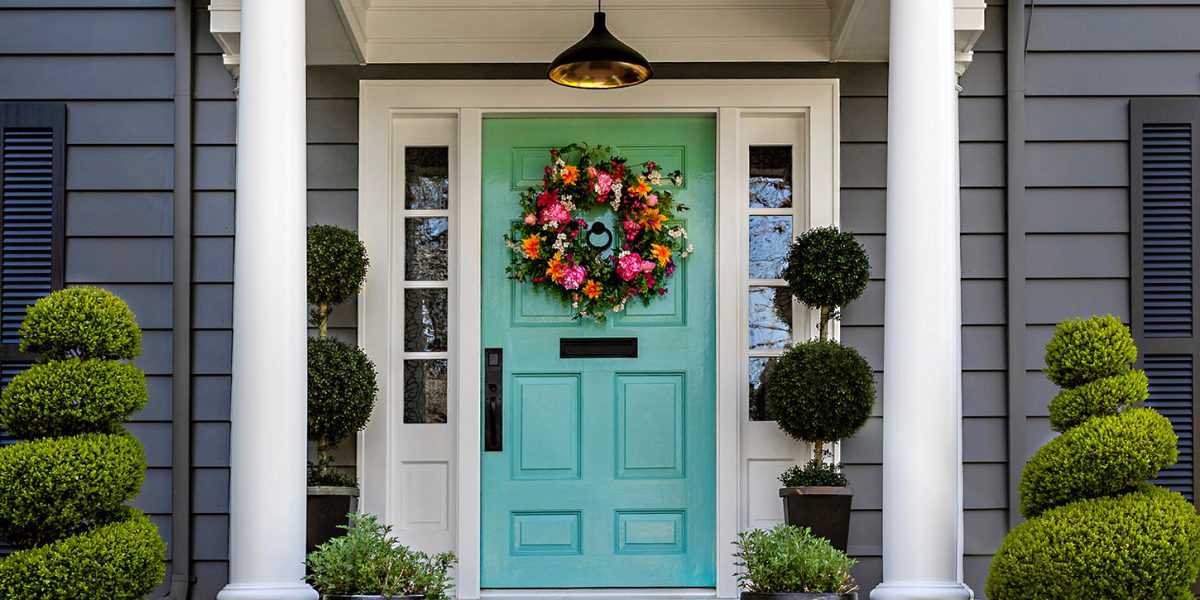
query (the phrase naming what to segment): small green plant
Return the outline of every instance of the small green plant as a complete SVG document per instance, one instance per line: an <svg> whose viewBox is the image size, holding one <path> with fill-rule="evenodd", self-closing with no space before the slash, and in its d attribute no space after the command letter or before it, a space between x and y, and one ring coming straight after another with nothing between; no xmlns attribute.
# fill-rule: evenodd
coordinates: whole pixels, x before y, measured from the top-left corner
<svg viewBox="0 0 1200 600"><path fill-rule="evenodd" d="M142 599L163 580L165 544L148 518L126 504L139 494L147 464L141 443L123 429L122 423L147 402L143 372L126 361L140 354L141 334L133 315L123 301L103 289L79 288L58 291L30 306L21 328L23 350L41 353L44 360L16 376L0 397L0 425L29 441L0 448L0 536L18 548L0 563L0 598L102 598L120 600Z"/></svg>
<svg viewBox="0 0 1200 600"><path fill-rule="evenodd" d="M307 267L307 301L314 306L312 317L319 336L308 341L308 438L317 445L317 461L308 465L308 485L355 487L357 483L353 476L336 470L332 465L334 452L340 442L366 426L375 405L377 393L377 374L374 365L364 352L357 347L328 337L328 321L333 308L358 293L362 287L369 263L364 245L353 231L330 225L316 225L308 227Z"/></svg>
<svg viewBox="0 0 1200 600"><path fill-rule="evenodd" d="M829 339L831 322L840 316L838 311L862 295L866 288L870 274L870 265L866 251L851 233L839 231L836 226L813 228L799 236L791 245L782 277L788 284L794 296L806 306L820 311L820 339Z"/></svg>
<svg viewBox="0 0 1200 600"><path fill-rule="evenodd" d="M347 533L318 546L306 559L310 573L305 579L322 595L379 595L384 596L423 595L429 600L442 600L448 598L447 594L452 582L449 572L455 562L455 554L447 552L431 555L405 547L391 535L391 527L381 524L375 516L350 513L350 526L341 526Z"/></svg>
<svg viewBox="0 0 1200 600"><path fill-rule="evenodd" d="M826 539L813 536L809 530L788 525L779 525L771 530L756 530L741 533L736 543L735 564L739 569L737 575L738 582L746 591L764 593L848 593L858 589L850 571L857 562L835 548Z"/></svg>
<svg viewBox="0 0 1200 600"><path fill-rule="evenodd" d="M810 340L791 347L772 364L767 392L768 410L783 431L794 438L814 444L814 456L823 459L825 444L849 437L858 431L870 417L875 397L875 384L871 365L854 349L831 340Z"/></svg>
<svg viewBox="0 0 1200 600"><path fill-rule="evenodd" d="M844 487L850 484L842 472L840 464L828 463L815 457L804 465L794 465L778 477L783 487L806 487L813 486L836 487Z"/></svg>
<svg viewBox="0 0 1200 600"><path fill-rule="evenodd" d="M1011 531L998 548L990 569L985 593L992 600L1126 598L1149 600L1191 600L1189 588L1200 572L1200 517L1182 495L1143 482L1177 461L1177 438L1168 419L1149 408L1128 408L1148 397L1148 381L1144 373L1131 369L1138 353L1131 335L1116 317L1109 316L1063 321L1046 347L1045 361L1048 378L1064 388L1050 404L1051 426L1063 433L1038 450L1025 467L1020 484L1021 513L1029 519Z"/></svg>

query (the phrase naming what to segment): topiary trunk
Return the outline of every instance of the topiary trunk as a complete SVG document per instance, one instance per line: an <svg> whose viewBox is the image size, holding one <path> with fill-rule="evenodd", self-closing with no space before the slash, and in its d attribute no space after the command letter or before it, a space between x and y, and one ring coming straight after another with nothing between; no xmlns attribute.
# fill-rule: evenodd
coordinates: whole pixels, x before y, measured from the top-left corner
<svg viewBox="0 0 1200 600"><path fill-rule="evenodd" d="M1113 316L1063 322L1047 347L1046 362L1049 379L1064 388L1050 405L1050 424L1062 434L1041 448L1025 467L1020 485L1021 512L1029 520L1011 531L996 552L985 591L991 600L1134 598L1142 600L1175 600L1192 597L1188 589L1200 571L1200 520L1194 507L1179 494L1144 482L1177 461L1177 438L1168 420L1150 408L1126 408L1149 397L1145 375L1130 368L1137 354L1128 330Z"/></svg>
<svg viewBox="0 0 1200 600"><path fill-rule="evenodd" d="M20 331L22 351L41 354L44 360L16 376L0 397L0 424L13 435L28 441L0 449L0 537L19 549L0 562L0 598L70 598L141 599L163 580L165 544L148 517L124 504L138 495L147 465L142 445L121 426L129 416L142 408L147 400L144 374L128 361L140 354L141 335L131 312L122 300L102 289L79 288L58 291L30 306Z"/></svg>

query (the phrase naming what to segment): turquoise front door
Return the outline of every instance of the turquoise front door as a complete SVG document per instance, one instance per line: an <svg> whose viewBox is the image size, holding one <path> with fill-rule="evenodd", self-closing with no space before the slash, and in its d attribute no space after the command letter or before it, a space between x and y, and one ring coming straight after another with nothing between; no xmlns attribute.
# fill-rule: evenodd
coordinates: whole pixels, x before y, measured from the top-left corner
<svg viewBox="0 0 1200 600"><path fill-rule="evenodd" d="M488 588L655 587L711 587L715 585L715 337L714 292L715 120L709 117L500 118L485 120L483 131L482 339L484 348L502 350L502 377L502 448L482 455L482 586ZM683 170L683 186L672 190L678 201L691 208L677 215L695 249L671 278L669 293L646 306L634 302L603 324L570 318L574 311L532 287L506 278L509 253L502 238L513 221L520 218L519 192L540 182L550 149L575 142L611 146L631 164L654 161L665 171ZM637 338L637 358L559 358L562 338Z"/></svg>

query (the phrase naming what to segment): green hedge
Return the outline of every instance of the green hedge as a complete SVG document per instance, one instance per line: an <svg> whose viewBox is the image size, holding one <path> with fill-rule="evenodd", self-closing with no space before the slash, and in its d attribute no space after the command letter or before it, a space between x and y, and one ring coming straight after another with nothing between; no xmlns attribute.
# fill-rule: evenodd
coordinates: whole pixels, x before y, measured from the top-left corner
<svg viewBox="0 0 1200 600"><path fill-rule="evenodd" d="M309 304L317 305L322 304L333 305L341 303L359 292L364 281L369 263L365 246L354 231L331 225L314 225L307 228L307 299Z"/></svg>
<svg viewBox="0 0 1200 600"><path fill-rule="evenodd" d="M1124 372L1085 383L1076 387L1063 389L1052 400L1049 407L1050 424L1054 430L1061 432L1081 424L1092 417L1116 414L1123 407L1144 402L1149 396L1149 382L1144 372L1137 370L1129 370Z"/></svg>
<svg viewBox="0 0 1200 600"><path fill-rule="evenodd" d="M110 292L96 288L68 288L42 298L29 308L20 330L22 351L43 355L46 359L61 360L73 357L101 359L134 359L141 352L141 333L133 314L122 300Z"/></svg>
<svg viewBox="0 0 1200 600"><path fill-rule="evenodd" d="M1047 509L1076 500L1119 493L1155 476L1160 470L1175 463L1178 455L1176 435L1169 420L1150 408L1130 408L1116 415L1093 418L1053 439L1039 450L1025 466L1019 488L1022 514L1027 518L1035 517Z"/></svg>
<svg viewBox="0 0 1200 600"><path fill-rule="evenodd" d="M875 400L875 384L871 365L853 348L834 341L811 340L795 345L774 361L770 370L767 391L768 410L783 431L798 440L810 442L828 442L847 438L859 430L869 417Z"/></svg>
<svg viewBox="0 0 1200 600"><path fill-rule="evenodd" d="M148 396L143 372L131 363L103 360L76 359L37 364L16 376L0 396L0 424L17 438L32 439L55 436L70 436L88 432L119 432L123 421L146 404Z"/></svg>
<svg viewBox="0 0 1200 600"><path fill-rule="evenodd" d="M1073 387L1123 372L1137 360L1137 350L1129 330L1115 316L1108 316L1066 320L1058 324L1055 334L1047 345L1044 358L1047 375L1051 381L1062 387Z"/></svg>
<svg viewBox="0 0 1200 600"><path fill-rule="evenodd" d="M1025 522L1012 531L997 550L986 587L986 595L991 600L1089 600L1112 599L1167 600L1191 599L1188 586L1197 579L1200 557L1200 520L1193 506L1180 495L1148 484L1142 484L1137 490L1124 495L1080 501L1049 510L1037 519Z"/></svg>
<svg viewBox="0 0 1200 600"><path fill-rule="evenodd" d="M19 547L30 547L59 539L110 515L126 501L136 496L144 479L146 464L141 443L128 434L97 434L23 442L0 449L0 537Z"/></svg>
<svg viewBox="0 0 1200 600"><path fill-rule="evenodd" d="M166 546L159 536L156 528L145 516L130 509L130 517L126 520L100 526L80 534L42 546L16 552L0 562L0 598L28 600L76 600L93 599L116 600L141 600L162 581L165 571L163 558Z"/></svg>
<svg viewBox="0 0 1200 600"><path fill-rule="evenodd" d="M311 440L334 444L365 427L376 401L376 371L372 362L361 349L332 338L308 338L308 433Z"/></svg>

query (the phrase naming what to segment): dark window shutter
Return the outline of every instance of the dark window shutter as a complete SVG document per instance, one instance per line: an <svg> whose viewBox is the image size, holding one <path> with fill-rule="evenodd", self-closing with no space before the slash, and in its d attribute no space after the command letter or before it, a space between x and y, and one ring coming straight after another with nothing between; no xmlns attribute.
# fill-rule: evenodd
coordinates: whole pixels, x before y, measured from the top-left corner
<svg viewBox="0 0 1200 600"><path fill-rule="evenodd" d="M0 387L7 384L13 376L29 366L34 358L18 351L18 331L27 306L48 293L63 286L65 155L65 104L0 103ZM10 441L0 436L0 444Z"/></svg>
<svg viewBox="0 0 1200 600"><path fill-rule="evenodd" d="M1198 473L1194 453L1194 421L1197 410L1195 389L1200 360L1196 304L1198 275L1195 248L1196 217L1195 199L1200 186L1200 165L1196 165L1197 140L1200 135L1200 99L1134 99L1130 104L1132 327L1150 383L1150 404L1171 420L1179 436L1180 462L1159 474L1158 483L1193 498Z"/></svg>

